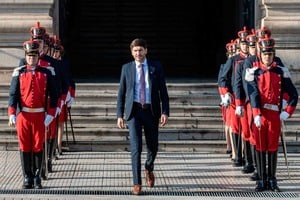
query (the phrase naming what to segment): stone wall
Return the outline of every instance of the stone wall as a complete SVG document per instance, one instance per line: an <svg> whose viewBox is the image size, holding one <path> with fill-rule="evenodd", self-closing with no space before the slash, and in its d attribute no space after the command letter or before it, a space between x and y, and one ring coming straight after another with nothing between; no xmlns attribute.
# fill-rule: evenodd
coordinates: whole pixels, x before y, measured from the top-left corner
<svg viewBox="0 0 300 200"><path fill-rule="evenodd" d="M49 35L58 34L58 9L58 0L2 0L0 2L0 47L0 82L7 82L11 78L6 76L11 74L12 69L18 65L20 58L24 56L22 45L25 40L29 39L30 35L29 31L31 27L35 25L38 20L43 27L45 27ZM263 26L270 28L272 32L272 36L276 42L277 55L281 58L283 62L291 71L293 80L298 84L300 84L300 66L299 62L300 54L300 0L256 0L255 19L255 24L256 28Z"/></svg>
<svg viewBox="0 0 300 200"><path fill-rule="evenodd" d="M300 84L300 66L299 62L300 54L300 0L258 0L256 7L256 22L257 28L264 26L269 28L272 32L272 36L275 40L276 53L282 60L284 65L289 68L293 79L295 83Z"/></svg>
<svg viewBox="0 0 300 200"><path fill-rule="evenodd" d="M24 52L22 49L22 45L24 41L30 39L30 28L35 25L38 20L41 25L46 28L47 32L51 35L53 31L53 18L51 17L54 3L55 0L17 0L1 0L0 3L0 59L0 82L7 82L10 80L10 76L13 69L18 66L20 58L24 57Z"/></svg>

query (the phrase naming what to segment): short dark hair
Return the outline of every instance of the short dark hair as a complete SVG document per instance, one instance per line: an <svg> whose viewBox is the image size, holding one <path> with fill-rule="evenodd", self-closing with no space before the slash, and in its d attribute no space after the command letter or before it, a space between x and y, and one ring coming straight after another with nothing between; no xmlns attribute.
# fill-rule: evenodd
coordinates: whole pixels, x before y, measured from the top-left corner
<svg viewBox="0 0 300 200"><path fill-rule="evenodd" d="M146 40L145 40L141 38L137 38L133 40L130 44L130 49L131 49L136 46L141 46L145 48L147 48L147 44Z"/></svg>

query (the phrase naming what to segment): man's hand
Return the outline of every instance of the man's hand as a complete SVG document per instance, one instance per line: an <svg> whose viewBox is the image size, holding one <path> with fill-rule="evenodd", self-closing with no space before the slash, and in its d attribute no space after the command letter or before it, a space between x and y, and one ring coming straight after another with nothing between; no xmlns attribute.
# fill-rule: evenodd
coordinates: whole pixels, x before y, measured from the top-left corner
<svg viewBox="0 0 300 200"><path fill-rule="evenodd" d="M70 101L71 97L70 91L68 91L66 97L65 101L67 102Z"/></svg>
<svg viewBox="0 0 300 200"><path fill-rule="evenodd" d="M221 100L224 102L222 102L225 107L228 107L231 103L231 97L230 93L227 93L223 96L225 97Z"/></svg>
<svg viewBox="0 0 300 200"><path fill-rule="evenodd" d="M57 117L61 112L61 108L59 107L58 106L56 110L55 117Z"/></svg>
<svg viewBox="0 0 300 200"><path fill-rule="evenodd" d="M118 118L117 121L117 126L121 129L125 129L125 123L123 118Z"/></svg>
<svg viewBox="0 0 300 200"><path fill-rule="evenodd" d="M168 121L168 116L166 114L162 114L160 119L161 125L162 127L166 125Z"/></svg>
<svg viewBox="0 0 300 200"><path fill-rule="evenodd" d="M261 116L260 115L256 115L254 118L254 122L257 128L260 128L262 124L261 120Z"/></svg>
<svg viewBox="0 0 300 200"><path fill-rule="evenodd" d="M280 120L284 121L288 119L290 115L288 115L290 114L285 111L282 111L280 114Z"/></svg>
<svg viewBox="0 0 300 200"><path fill-rule="evenodd" d="M44 121L44 124L47 128L48 127L50 123L51 123L54 118L52 115L47 114Z"/></svg>
<svg viewBox="0 0 300 200"><path fill-rule="evenodd" d="M69 101L67 103L67 107L71 107L74 102L74 98L72 96Z"/></svg>
<svg viewBox="0 0 300 200"><path fill-rule="evenodd" d="M16 122L16 116L13 114L9 116L9 120L8 125L11 126L15 126Z"/></svg>
<svg viewBox="0 0 300 200"><path fill-rule="evenodd" d="M237 106L235 112L236 115L240 117L242 117L244 113L243 112L243 107L241 106Z"/></svg>

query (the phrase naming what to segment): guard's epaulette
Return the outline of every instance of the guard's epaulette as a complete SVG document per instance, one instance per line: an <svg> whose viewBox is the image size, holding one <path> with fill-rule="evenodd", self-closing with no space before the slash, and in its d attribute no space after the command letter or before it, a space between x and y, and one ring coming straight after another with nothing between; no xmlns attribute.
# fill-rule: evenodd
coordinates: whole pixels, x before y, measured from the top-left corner
<svg viewBox="0 0 300 200"><path fill-rule="evenodd" d="M55 73L55 72L54 68L51 66L47 66L46 68L50 71L53 76L57 75Z"/></svg>
<svg viewBox="0 0 300 200"><path fill-rule="evenodd" d="M283 77L286 78L291 78L291 75L287 67L280 66L278 65L277 67L281 68L283 72Z"/></svg>
<svg viewBox="0 0 300 200"><path fill-rule="evenodd" d="M15 68L12 74L12 77L19 76L20 72L21 69L27 66L24 65L16 68Z"/></svg>

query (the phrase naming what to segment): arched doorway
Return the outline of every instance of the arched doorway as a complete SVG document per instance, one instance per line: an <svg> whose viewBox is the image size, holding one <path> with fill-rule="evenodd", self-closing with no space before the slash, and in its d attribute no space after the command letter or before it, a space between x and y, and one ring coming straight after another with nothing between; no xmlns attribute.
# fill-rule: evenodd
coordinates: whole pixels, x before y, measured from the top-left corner
<svg viewBox="0 0 300 200"><path fill-rule="evenodd" d="M182 1L176 2L168 0L162 1L141 1L133 0L125 1L119 0L115 1L105 0L100 1L84 0L71 1L65 0L60 2L60 34L72 64L72 72L75 77L118 77L121 70L121 65L131 59L129 48L130 41L136 37L144 37L149 43L148 57L160 60L164 66L167 77L199 77L212 78L216 77L221 63L225 62L225 44L236 37L237 32L245 25L252 29L253 25L254 0L233 1L221 0L217 2L213 1L202 1L200 6L195 1Z"/></svg>

